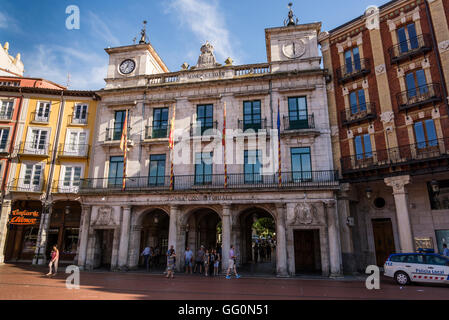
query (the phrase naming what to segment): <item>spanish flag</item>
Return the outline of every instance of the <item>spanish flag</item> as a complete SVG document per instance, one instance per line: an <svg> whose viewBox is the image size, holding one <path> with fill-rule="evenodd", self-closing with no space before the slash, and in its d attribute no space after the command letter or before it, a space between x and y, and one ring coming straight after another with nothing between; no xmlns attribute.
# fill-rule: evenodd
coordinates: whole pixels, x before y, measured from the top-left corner
<svg viewBox="0 0 449 320"><path fill-rule="evenodd" d="M173 161L174 153L175 139L174 135L175 127L176 107L176 105L174 105L172 118L171 123L169 138L169 149L171 150L171 154L170 156L171 160L170 179L170 190L174 190L174 165Z"/></svg>
<svg viewBox="0 0 449 320"><path fill-rule="evenodd" d="M126 188L126 178L127 158L127 151L128 131L128 123L129 110L127 110L123 126L121 139L120 144L120 148L124 153L123 174L123 179L122 186L123 192Z"/></svg>

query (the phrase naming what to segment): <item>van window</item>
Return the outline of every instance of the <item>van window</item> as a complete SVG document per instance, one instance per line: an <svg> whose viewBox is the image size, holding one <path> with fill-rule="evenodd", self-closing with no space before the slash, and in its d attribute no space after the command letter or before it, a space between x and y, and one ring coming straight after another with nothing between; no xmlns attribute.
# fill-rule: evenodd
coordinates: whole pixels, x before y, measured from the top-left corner
<svg viewBox="0 0 449 320"><path fill-rule="evenodd" d="M407 263L420 264L424 264L424 259L423 255L415 254L417 255L411 255L407 256L407 260L406 261Z"/></svg>
<svg viewBox="0 0 449 320"><path fill-rule="evenodd" d="M447 265L448 260L445 259L441 257L430 255L426 257L427 264L435 265L439 265L443 266Z"/></svg>
<svg viewBox="0 0 449 320"><path fill-rule="evenodd" d="M406 255L396 255L391 257L391 261L394 262L404 263L407 257Z"/></svg>

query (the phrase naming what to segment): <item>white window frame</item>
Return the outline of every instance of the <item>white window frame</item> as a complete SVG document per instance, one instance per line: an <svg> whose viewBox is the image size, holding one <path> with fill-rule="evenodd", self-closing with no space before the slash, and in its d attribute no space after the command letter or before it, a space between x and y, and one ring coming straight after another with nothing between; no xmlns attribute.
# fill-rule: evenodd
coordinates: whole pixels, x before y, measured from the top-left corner
<svg viewBox="0 0 449 320"><path fill-rule="evenodd" d="M0 133L0 152L7 152L8 150L9 144L11 133L11 127L0 127L0 132L2 132L4 130L9 130L8 136L5 147L3 148L1 148L2 133L1 135Z"/></svg>
<svg viewBox="0 0 449 320"><path fill-rule="evenodd" d="M70 182L70 186L64 186L66 170L69 167L76 168L74 167L79 167L81 168L80 179L83 179L84 175L85 168L85 164L79 163L67 163L61 166L60 177L58 188L59 193L77 193L79 190L79 186L75 186L73 185L74 179L74 171L73 169L72 174Z"/></svg>
<svg viewBox="0 0 449 320"><path fill-rule="evenodd" d="M49 145L49 141L51 137L51 127L29 127L28 129L27 138L23 149L24 153L29 154L43 155L48 154ZM32 133L35 130L47 131L47 137L44 145L44 149L39 149L33 148L33 142L34 144Z"/></svg>
<svg viewBox="0 0 449 320"><path fill-rule="evenodd" d="M69 156L76 156L83 157L87 156L87 154L89 143L89 130L71 129L67 129L65 145L64 146L64 155ZM78 150L71 150L70 147L71 145L70 140L72 133L76 133L78 134L77 139L77 143L73 146L78 146ZM84 133L86 134L86 138L85 145L80 145L79 142L80 133Z"/></svg>
<svg viewBox="0 0 449 320"><path fill-rule="evenodd" d="M52 105L51 101L38 101L36 107L35 117L34 121L39 122L48 123L49 121L50 116L51 112L51 105ZM45 117L45 108L43 111L43 115L39 116L38 114L40 110L40 108L42 104L49 105L48 112L48 117Z"/></svg>
<svg viewBox="0 0 449 320"><path fill-rule="evenodd" d="M4 120L2 121L8 120L12 120L14 112L15 104L15 100L13 99L0 99L0 120ZM5 107L5 111L4 114L2 113L3 109L3 106L8 104L12 104L11 109L11 113L10 117L6 117L7 112L8 108L9 107Z"/></svg>
<svg viewBox="0 0 449 320"><path fill-rule="evenodd" d="M88 121L89 103L76 103L74 107L72 118L72 124L78 124L85 125L89 122ZM84 107L82 106L86 106L86 115L85 119L81 118L80 119L76 118L76 115L77 107ZM80 115L82 114L82 110L81 109Z"/></svg>
<svg viewBox="0 0 449 320"><path fill-rule="evenodd" d="M45 173L45 162L22 162L21 167L18 186L23 190L29 192L42 192L43 181L44 181L43 177ZM39 178L39 185L33 185L32 183L34 179L35 170L35 166L37 166L38 165L42 166L41 167L41 172ZM32 173L29 185L24 183L25 182L25 178L26 170L27 165L31 165L33 166Z"/></svg>

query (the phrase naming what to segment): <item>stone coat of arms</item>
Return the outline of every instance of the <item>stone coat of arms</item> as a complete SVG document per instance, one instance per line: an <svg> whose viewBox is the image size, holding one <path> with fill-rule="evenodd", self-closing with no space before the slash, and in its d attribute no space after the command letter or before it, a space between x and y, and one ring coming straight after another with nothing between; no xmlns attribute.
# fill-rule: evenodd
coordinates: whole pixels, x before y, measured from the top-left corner
<svg viewBox="0 0 449 320"><path fill-rule="evenodd" d="M314 223L314 222L318 223L317 211L315 207L311 204L307 203L299 203L295 208L293 212L288 213L287 218L289 224L291 225L296 224L309 225Z"/></svg>
<svg viewBox="0 0 449 320"><path fill-rule="evenodd" d="M100 209L99 207L97 218L94 223L94 225L99 226L103 226L116 225L116 223L112 214L112 208L110 207L101 207Z"/></svg>

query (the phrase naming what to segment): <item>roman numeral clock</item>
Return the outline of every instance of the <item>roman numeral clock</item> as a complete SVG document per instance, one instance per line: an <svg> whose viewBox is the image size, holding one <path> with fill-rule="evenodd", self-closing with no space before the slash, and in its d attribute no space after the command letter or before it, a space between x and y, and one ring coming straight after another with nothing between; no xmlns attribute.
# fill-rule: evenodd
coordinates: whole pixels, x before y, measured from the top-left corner
<svg viewBox="0 0 449 320"><path fill-rule="evenodd" d="M306 50L306 47L303 41L299 39L300 40L292 40L287 42L282 45L282 52L287 58L292 59L301 58L299 57L303 56Z"/></svg>

